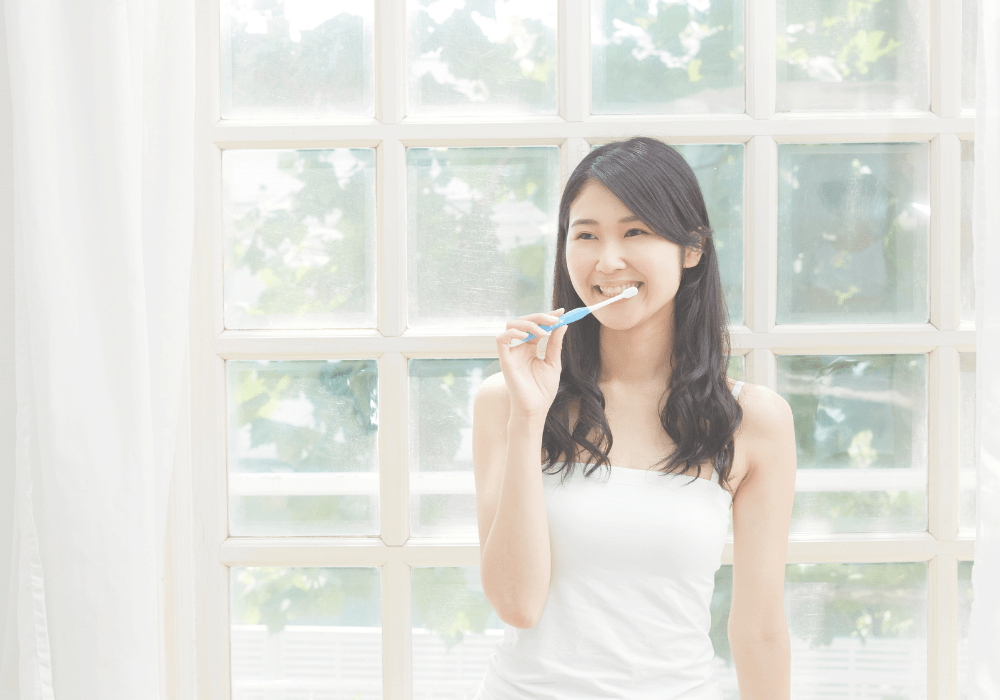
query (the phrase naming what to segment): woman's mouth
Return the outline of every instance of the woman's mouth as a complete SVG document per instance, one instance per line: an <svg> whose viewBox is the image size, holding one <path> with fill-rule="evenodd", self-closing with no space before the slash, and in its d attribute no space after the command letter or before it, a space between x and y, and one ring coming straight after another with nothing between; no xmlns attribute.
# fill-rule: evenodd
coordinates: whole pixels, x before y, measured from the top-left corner
<svg viewBox="0 0 1000 700"><path fill-rule="evenodd" d="M627 289L634 286L634 287L641 288L643 282L631 282L626 284L609 287L601 287L596 285L592 288L600 295L609 298L617 296Z"/></svg>

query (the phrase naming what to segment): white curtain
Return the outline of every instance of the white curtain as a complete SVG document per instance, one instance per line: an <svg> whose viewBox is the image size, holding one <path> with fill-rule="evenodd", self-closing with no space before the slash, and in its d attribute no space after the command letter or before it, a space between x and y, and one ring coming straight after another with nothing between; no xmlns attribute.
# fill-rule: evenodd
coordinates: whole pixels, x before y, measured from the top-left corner
<svg viewBox="0 0 1000 700"><path fill-rule="evenodd" d="M164 567L166 513L179 417L187 414L180 393L187 380L187 327L193 224L194 0L5 0L13 121L17 415L14 550L0 679L0 699L144 700L161 696L163 623L157 594Z"/></svg>
<svg viewBox="0 0 1000 700"><path fill-rule="evenodd" d="M1000 278L996 271L1000 268L1000 0L979 0L976 87L975 163L973 205L974 265L977 342L976 383L978 500L975 557L972 572L973 601L969 633L969 695L972 700L995 700L1000 697L1000 537L1000 424Z"/></svg>

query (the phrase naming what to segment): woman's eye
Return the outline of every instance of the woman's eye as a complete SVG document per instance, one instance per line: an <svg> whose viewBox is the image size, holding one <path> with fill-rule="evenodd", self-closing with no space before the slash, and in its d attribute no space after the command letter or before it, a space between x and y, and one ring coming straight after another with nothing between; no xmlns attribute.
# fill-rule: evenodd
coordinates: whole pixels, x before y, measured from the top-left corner
<svg viewBox="0 0 1000 700"><path fill-rule="evenodd" d="M626 232L626 238L629 234L634 232L640 234L646 234L645 230L637 229L632 229ZM582 239L585 236L592 236L588 233L582 233L577 237Z"/></svg>

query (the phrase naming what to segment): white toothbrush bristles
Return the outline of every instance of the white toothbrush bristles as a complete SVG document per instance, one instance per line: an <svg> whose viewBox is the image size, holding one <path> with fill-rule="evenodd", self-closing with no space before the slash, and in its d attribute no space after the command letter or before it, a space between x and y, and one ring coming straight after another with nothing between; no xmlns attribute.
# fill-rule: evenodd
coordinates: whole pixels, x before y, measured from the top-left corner
<svg viewBox="0 0 1000 700"><path fill-rule="evenodd" d="M638 293L637 287L630 287L614 297L603 302L588 307L592 312L605 306L621 299L630 298L634 296Z"/></svg>

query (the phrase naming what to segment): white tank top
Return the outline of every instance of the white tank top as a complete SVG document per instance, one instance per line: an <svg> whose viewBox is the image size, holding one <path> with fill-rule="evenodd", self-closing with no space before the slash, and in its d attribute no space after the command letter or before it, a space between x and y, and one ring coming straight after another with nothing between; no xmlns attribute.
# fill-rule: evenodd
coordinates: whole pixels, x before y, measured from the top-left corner
<svg viewBox="0 0 1000 700"><path fill-rule="evenodd" d="M728 530L730 494L720 486L714 469L711 480L655 471L613 467L609 477L605 468L584 479L582 463L575 463L573 476L560 485L560 475L542 472L552 557L549 595L537 625L523 630L506 624L503 638L490 658L475 700L721 700L722 692L712 673L714 651L709 635L711 623L710 604ZM738 398L743 381L732 388Z"/></svg>

